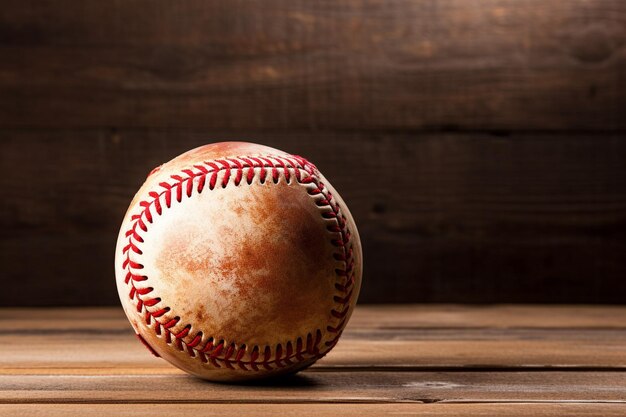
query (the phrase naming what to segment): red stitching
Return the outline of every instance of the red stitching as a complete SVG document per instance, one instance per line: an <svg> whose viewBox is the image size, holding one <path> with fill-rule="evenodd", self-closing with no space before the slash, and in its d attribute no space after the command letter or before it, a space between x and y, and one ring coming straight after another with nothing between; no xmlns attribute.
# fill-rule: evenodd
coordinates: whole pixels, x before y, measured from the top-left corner
<svg viewBox="0 0 626 417"><path fill-rule="evenodd" d="M159 183L160 190L147 193L151 199L140 201L141 213L131 216L132 224L125 234L128 241L121 251L125 257L121 267L126 270L125 283L130 286L129 298L137 303L137 311L144 314L145 323L153 326L156 334L160 336L164 333L166 342L195 357L218 368L224 366L230 369L252 370L280 368L310 359L322 357L336 344L346 324L355 280L353 255L350 232L347 227L347 220L331 194L319 179L316 167L304 158L297 156L284 157L272 156L256 157L237 157L204 162L182 170L180 174L171 175L172 183L165 181ZM315 204L320 207L328 207L330 211L322 211L321 216L326 219L335 219L337 224L326 227L329 232L338 233L340 237L329 241L340 250L332 256L335 260L344 262L345 269L335 269L336 274L343 281L334 285L338 293L332 297L336 307L331 310L331 315L341 321L335 327L328 325L326 331L334 334L334 338L324 343L327 348L321 351L319 346L322 340L322 333L320 329L306 335L306 341L299 337L294 344L289 340L285 345L277 344L273 355L269 344L263 347L232 343L224 347L224 340L216 341L210 336L205 344L201 345L203 332L197 332L188 343L183 339L190 335L191 325L187 325L176 334L169 330L182 319L177 316L163 323L158 319L170 311L169 307L157 308L162 299L155 297L145 297L153 291L153 287L136 287L135 283L147 281L148 277L137 272L144 266L132 259L133 254L142 255L140 244L144 242L140 232L146 232L154 219L152 209L159 217L163 211L161 197L164 201L166 208L170 208L173 201L182 202L183 196L191 197L194 191L200 193L205 189L207 177L210 191L216 187L219 173L224 172L220 186L226 188L232 179L236 187L245 178L247 184L251 184L258 171L259 182L264 183L269 176L274 183L279 182L281 170L288 184L293 176L299 184L313 184L307 193L315 198ZM245 362L244 355L251 348L250 359ZM156 307L156 311L150 311L145 307Z"/></svg>

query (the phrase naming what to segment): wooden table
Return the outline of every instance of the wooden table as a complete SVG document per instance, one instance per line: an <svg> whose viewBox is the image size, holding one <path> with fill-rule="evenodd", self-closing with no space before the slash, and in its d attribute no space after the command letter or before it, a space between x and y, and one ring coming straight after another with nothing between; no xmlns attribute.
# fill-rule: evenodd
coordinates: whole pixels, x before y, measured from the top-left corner
<svg viewBox="0 0 626 417"><path fill-rule="evenodd" d="M64 309L0 309L0 415L101 416L119 414L138 416L175 415L230 416L248 412L259 417L275 413L300 416L441 415L626 415L626 307L568 306L436 306L359 306L335 351L308 370L287 379L253 385L227 385L210 383L188 376L164 361L153 357L137 342L120 308Z"/></svg>

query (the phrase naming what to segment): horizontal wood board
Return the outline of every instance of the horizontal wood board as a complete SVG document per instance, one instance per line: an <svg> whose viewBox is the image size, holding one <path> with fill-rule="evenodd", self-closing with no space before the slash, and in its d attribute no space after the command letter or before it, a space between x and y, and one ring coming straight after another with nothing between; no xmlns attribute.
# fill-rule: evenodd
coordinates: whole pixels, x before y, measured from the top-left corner
<svg viewBox="0 0 626 417"><path fill-rule="evenodd" d="M178 414L212 416L239 416L243 414L251 414L262 417L271 416L315 417L324 416L368 417L385 415L410 416L482 417L500 415L515 417L524 416L546 416L561 417L565 415L573 417L595 415L622 417L626 411L626 406L622 404L602 403L567 403L523 403L455 404L439 403L433 404L399 403L391 405L387 404L321 404L288 404L209 404L75 404L0 404L0 415L13 417L43 414L52 417L62 417L79 414L87 417L107 415L128 415L138 417L153 417L157 415L165 416Z"/></svg>
<svg viewBox="0 0 626 417"><path fill-rule="evenodd" d="M361 302L475 302L623 303L626 292L626 148L626 4L619 0L574 0L556 3L539 0L346 0L336 1L270 0L265 2L194 0L174 4L163 0L83 2L25 0L4 4L0 11L0 179L4 191L0 212L0 271L6 283L0 295L0 306L67 305L111 305L117 302L111 276L115 234L130 198L151 168L190 148L211 141L241 139L264 143L310 157L342 192L357 220L365 249L365 276Z"/></svg>
<svg viewBox="0 0 626 417"><path fill-rule="evenodd" d="M339 403L464 402L531 402L540 401L563 402L613 402L626 404L623 394L626 390L626 372L534 372L530 373L476 372L435 373L425 372L318 372L312 370L279 382L237 386L209 383L181 373L162 375L28 375L2 376L2 386L0 390L0 403L86 403L146 403L150 404L189 403L215 404L232 403L282 404L297 403Z"/></svg>

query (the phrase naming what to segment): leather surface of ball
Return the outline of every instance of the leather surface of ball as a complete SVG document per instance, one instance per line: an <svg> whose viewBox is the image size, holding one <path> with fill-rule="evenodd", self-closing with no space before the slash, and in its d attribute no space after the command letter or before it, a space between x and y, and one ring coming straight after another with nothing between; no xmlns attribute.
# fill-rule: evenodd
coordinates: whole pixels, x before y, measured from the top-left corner
<svg viewBox="0 0 626 417"><path fill-rule="evenodd" d="M248 380L296 372L309 366L329 352L337 343L357 300L362 274L362 252L356 225L342 198L314 165L303 158L261 145L241 142L222 142L196 148L153 170L132 201L121 226L115 256L116 283L124 310L140 340L154 354L189 373L208 380L223 381Z"/></svg>

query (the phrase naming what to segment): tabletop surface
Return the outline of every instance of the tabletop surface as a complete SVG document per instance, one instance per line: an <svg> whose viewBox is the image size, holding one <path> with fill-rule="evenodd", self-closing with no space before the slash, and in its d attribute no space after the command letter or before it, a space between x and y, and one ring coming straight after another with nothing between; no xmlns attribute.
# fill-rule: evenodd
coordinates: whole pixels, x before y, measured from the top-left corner
<svg viewBox="0 0 626 417"><path fill-rule="evenodd" d="M229 416L249 412L258 416L276 414L305 416L338 415L344 416L397 415L441 416L446 415L585 415L589 414L626 415L626 307L608 306L534 306L380 305L358 307L340 342L332 352L308 370L284 379L247 385L232 385L209 383L187 375L160 359L153 357L136 339L120 308L48 309L0 309L0 415L82 415L87 416L120 414L143 416L191 414Z"/></svg>

